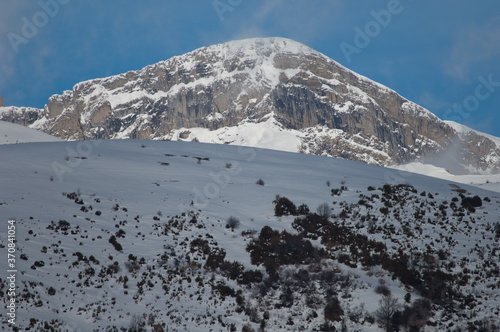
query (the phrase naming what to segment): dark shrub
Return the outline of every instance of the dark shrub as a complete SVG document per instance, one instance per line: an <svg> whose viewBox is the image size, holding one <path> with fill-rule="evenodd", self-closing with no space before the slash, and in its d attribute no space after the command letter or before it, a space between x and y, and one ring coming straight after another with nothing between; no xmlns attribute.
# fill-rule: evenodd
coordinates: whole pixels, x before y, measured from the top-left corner
<svg viewBox="0 0 500 332"><path fill-rule="evenodd" d="M279 216L278 217L282 216L291 215L296 216L298 215L296 207L294 203L287 198L285 197L279 197L275 203L275 216Z"/></svg>
<svg viewBox="0 0 500 332"><path fill-rule="evenodd" d="M190 250L193 254L196 251L201 254L208 255L210 252L210 248L209 243L208 241L203 239L197 238L190 243Z"/></svg>
<svg viewBox="0 0 500 332"><path fill-rule="evenodd" d="M263 280L263 276L261 272L257 270L248 270L250 271L245 271L238 280L239 283L243 284L258 283L262 281Z"/></svg>
<svg viewBox="0 0 500 332"><path fill-rule="evenodd" d="M462 196L462 200L461 205L470 212L475 212L475 208L483 206L482 205L482 199L477 195L473 197L468 197Z"/></svg>
<svg viewBox="0 0 500 332"><path fill-rule="evenodd" d="M332 298L327 304L324 310L324 317L326 321L341 321L344 314L344 312L340 305L340 301L336 298Z"/></svg>
<svg viewBox="0 0 500 332"><path fill-rule="evenodd" d="M120 270L119 264L116 260L113 264L108 265L107 269L106 270L106 274L111 275L118 273Z"/></svg>
<svg viewBox="0 0 500 332"><path fill-rule="evenodd" d="M34 266L37 267L43 267L45 265L44 261L35 261Z"/></svg>
<svg viewBox="0 0 500 332"><path fill-rule="evenodd" d="M108 242L112 244L117 251L122 251L123 249L121 245L121 244L118 243L115 236L113 236L115 235L111 236Z"/></svg>
<svg viewBox="0 0 500 332"><path fill-rule="evenodd" d="M135 260L130 260L126 262L125 261L125 266L130 273L136 273L140 268L140 264Z"/></svg>
<svg viewBox="0 0 500 332"><path fill-rule="evenodd" d="M241 331L244 332L255 332L255 331L248 322L247 324L242 327Z"/></svg>
<svg viewBox="0 0 500 332"><path fill-rule="evenodd" d="M236 292L230 287L223 284L219 284L215 286L214 285L214 289L218 291L221 296L223 298L227 296L235 297L236 296Z"/></svg>
<svg viewBox="0 0 500 332"><path fill-rule="evenodd" d="M375 293L380 294L378 295L389 296L391 295L391 291L390 290L386 285L380 284L375 288Z"/></svg>
<svg viewBox="0 0 500 332"><path fill-rule="evenodd" d="M59 220L59 228L63 231L65 231L71 228L70 225L70 223L64 220Z"/></svg>
<svg viewBox="0 0 500 332"><path fill-rule="evenodd" d="M230 263L229 272L229 278L233 280L239 279L243 275L244 267L241 263L237 262L232 262L234 263Z"/></svg>
<svg viewBox="0 0 500 332"><path fill-rule="evenodd" d="M257 185L264 186L265 184L265 182L261 179L259 179L256 183Z"/></svg>
<svg viewBox="0 0 500 332"><path fill-rule="evenodd" d="M471 199L471 204L475 207L481 207L482 205L482 199L478 196L477 195L475 196Z"/></svg>
<svg viewBox="0 0 500 332"><path fill-rule="evenodd" d="M240 220L237 218L233 216L231 216L227 219L226 228L231 228L233 230L239 226L240 224Z"/></svg>
<svg viewBox="0 0 500 332"><path fill-rule="evenodd" d="M216 269L220 267L224 264L224 259L226 255L226 252L222 249L215 248L210 254L209 254L205 264L205 268L208 269Z"/></svg>
<svg viewBox="0 0 500 332"><path fill-rule="evenodd" d="M494 229L496 237L500 237L500 222L498 222L494 225Z"/></svg>
<svg viewBox="0 0 500 332"><path fill-rule="evenodd" d="M288 308L292 307L292 306L294 302L294 295L290 287L286 287L286 288L282 294L280 296L280 302L275 306L278 308L284 307Z"/></svg>
<svg viewBox="0 0 500 332"><path fill-rule="evenodd" d="M311 212L310 211L309 207L305 204L302 204L298 207L297 212L300 215L307 215Z"/></svg>
<svg viewBox="0 0 500 332"><path fill-rule="evenodd" d="M320 204L317 208L317 214L324 218L327 219L331 216L331 210L329 204L325 202L325 203Z"/></svg>

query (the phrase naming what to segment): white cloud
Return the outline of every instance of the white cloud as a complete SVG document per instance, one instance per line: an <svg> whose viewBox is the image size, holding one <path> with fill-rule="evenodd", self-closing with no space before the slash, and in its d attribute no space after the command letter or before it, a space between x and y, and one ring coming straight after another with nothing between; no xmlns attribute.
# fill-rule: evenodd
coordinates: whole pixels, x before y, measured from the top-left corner
<svg viewBox="0 0 500 332"><path fill-rule="evenodd" d="M479 62L491 61L500 59L500 15L489 20L483 27L471 27L465 28L457 33L456 39L452 48L451 53L445 65L445 73L453 77L461 79L467 76L471 66Z"/></svg>

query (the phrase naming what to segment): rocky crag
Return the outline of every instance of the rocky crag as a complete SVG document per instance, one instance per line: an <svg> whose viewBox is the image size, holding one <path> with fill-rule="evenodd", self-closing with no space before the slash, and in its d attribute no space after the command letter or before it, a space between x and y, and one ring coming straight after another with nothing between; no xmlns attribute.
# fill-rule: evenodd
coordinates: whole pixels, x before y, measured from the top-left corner
<svg viewBox="0 0 500 332"><path fill-rule="evenodd" d="M81 82L71 90L51 97L45 109L0 107L0 119L38 129L61 138L72 140L128 138L137 139L186 139L204 141L203 137L192 137L189 128L206 128L212 131L237 126L243 123L262 123L272 118L276 130L296 133L301 143L287 149L310 153L327 155L381 165L400 164L423 158L439 163L443 156L460 167L458 171L498 172L500 168L500 149L492 139L472 131L461 133L425 109L399 95L395 91L355 73L322 54L302 44L284 38L264 38L229 42L199 49L138 70L111 77ZM222 141L229 144L233 142L222 137Z"/></svg>

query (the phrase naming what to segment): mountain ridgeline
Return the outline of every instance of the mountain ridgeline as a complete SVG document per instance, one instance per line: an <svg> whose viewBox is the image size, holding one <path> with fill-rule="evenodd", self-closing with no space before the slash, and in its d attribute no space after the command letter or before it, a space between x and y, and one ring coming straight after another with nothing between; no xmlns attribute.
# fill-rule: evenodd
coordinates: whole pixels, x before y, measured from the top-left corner
<svg viewBox="0 0 500 332"><path fill-rule="evenodd" d="M496 173L500 170L500 149L492 139L473 131L459 132L425 109L399 95L395 91L355 73L313 49L289 39L277 38L262 38L237 41L202 48L138 70L110 77L82 82L74 86L73 90L51 97L45 109L0 107L0 119L28 126L61 138L72 140L110 138L177 140L188 139L204 142L206 138L189 136L191 128L206 128L212 131L248 123L260 124L272 118L278 130L296 133L301 142L286 149L309 153L339 157L379 165L403 164L418 159L426 159L439 166L446 166L441 161L450 159L457 168L453 172L478 171ZM235 141L221 136L220 141L230 145ZM243 137L243 142L251 141L251 137Z"/></svg>

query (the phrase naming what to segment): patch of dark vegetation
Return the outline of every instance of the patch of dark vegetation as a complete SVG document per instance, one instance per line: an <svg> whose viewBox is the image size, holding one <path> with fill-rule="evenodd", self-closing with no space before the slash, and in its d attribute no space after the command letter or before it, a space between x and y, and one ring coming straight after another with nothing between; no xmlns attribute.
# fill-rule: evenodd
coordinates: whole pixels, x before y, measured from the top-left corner
<svg viewBox="0 0 500 332"><path fill-rule="evenodd" d="M247 250L250 254L252 264L257 265L263 265L270 276L275 274L280 266L294 264L308 264L318 260L324 255L323 251L314 247L309 240L305 240L302 234L297 235L291 234L284 230L281 232L274 230L269 226L265 226L261 231L258 238L247 245Z"/></svg>
<svg viewBox="0 0 500 332"><path fill-rule="evenodd" d="M285 197L280 197L278 194L273 202L275 205L275 216L281 217L282 216L289 216L287 215L297 216L298 214L297 209L295 205L292 201Z"/></svg>
<svg viewBox="0 0 500 332"><path fill-rule="evenodd" d="M236 280L240 284L247 285L245 284L260 283L263 279L263 275L261 271L255 270L245 270L243 265L238 262L230 262L226 260L225 261L226 253L224 249L216 247L212 248L207 240L199 238L190 242L190 252L199 256L205 259L205 269L214 271L218 271L223 275L232 280Z"/></svg>
<svg viewBox="0 0 500 332"><path fill-rule="evenodd" d="M118 251L123 251L122 245L116 241L118 240L116 238L113 234L108 241L108 242L112 244L114 248Z"/></svg>
<svg viewBox="0 0 500 332"><path fill-rule="evenodd" d="M229 229L233 230L239 227L240 223L240 220L237 218L233 216L230 216L227 220L226 224L226 228L231 228Z"/></svg>
<svg viewBox="0 0 500 332"><path fill-rule="evenodd" d="M306 212L304 208L300 209L300 216L295 219L292 226L299 234L291 234L286 231L278 231L266 226L262 229L258 237L248 244L247 250L250 254L252 265L263 265L270 276L276 276L281 266L293 264L311 264L326 258L335 259L339 262L354 268L360 265L366 268L379 266L390 273L393 279L398 279L405 285L414 289L430 302L444 307L451 306L455 303L465 301L457 286L461 278L440 268L437 264L427 263L418 267L411 264L409 253L400 249L395 252L390 252L384 243L371 239L366 235L359 233L356 228L350 227L336 221L348 218L353 214L352 207L342 203L343 211L338 215L333 216L331 220L316 213ZM370 203L378 199L386 205L380 210L385 216L395 212L394 206L403 207L418 196L418 191L412 186L407 184L391 185L387 184L380 188L382 195L362 196L357 207L363 206L370 210ZM278 197L274 202L276 216L291 215L299 214L293 202L283 197ZM445 219L448 204L445 200L440 206L429 204L441 212L437 215ZM386 297L391 295L387 286L380 285L374 290L379 294ZM324 245L324 249L314 248L307 239L318 240ZM480 206L480 197L473 197L465 200L468 204ZM338 321L343 315L331 315L327 320ZM469 298L466 306L473 306L475 299ZM434 195L430 196L425 192L424 199L434 199ZM358 215L357 218L372 221L367 217ZM422 218L417 210L414 217ZM329 309L334 308L334 302L330 303ZM439 257L446 257L443 252ZM426 315L422 315L424 321Z"/></svg>
<svg viewBox="0 0 500 332"><path fill-rule="evenodd" d="M65 220L58 220L60 221L56 224L53 220L48 227L47 225L47 229L57 232L61 231L62 234L66 235L70 234L68 232L71 228L71 227L70 223Z"/></svg>
<svg viewBox="0 0 500 332"><path fill-rule="evenodd" d="M461 206L468 210L468 211L473 213L477 210L475 209L482 206L482 200L479 196L467 197L466 196L462 194L461 197Z"/></svg>

